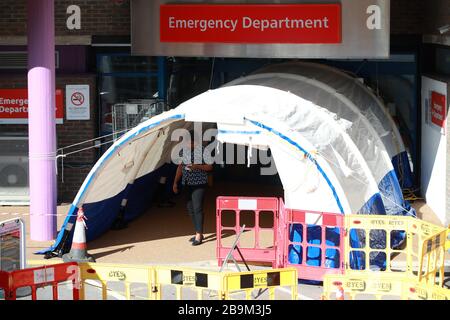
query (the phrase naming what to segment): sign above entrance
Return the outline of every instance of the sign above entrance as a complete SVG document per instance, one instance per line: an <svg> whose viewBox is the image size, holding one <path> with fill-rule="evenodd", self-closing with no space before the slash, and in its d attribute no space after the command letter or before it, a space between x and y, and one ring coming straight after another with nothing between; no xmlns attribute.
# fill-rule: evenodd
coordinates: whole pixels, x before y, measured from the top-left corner
<svg viewBox="0 0 450 320"><path fill-rule="evenodd" d="M293 5L169 5L160 5L160 42L226 43L255 43L274 44L285 43L300 44L341 43L341 4Z"/></svg>
<svg viewBox="0 0 450 320"><path fill-rule="evenodd" d="M142 0L132 0L132 53L136 55L165 56L222 57L269 58L333 58L337 59L388 58L390 42L390 0L314 0L302 1L286 0L276 1L270 0L246 1L216 0L204 1L196 0L182 1L156 0L152 1Z"/></svg>

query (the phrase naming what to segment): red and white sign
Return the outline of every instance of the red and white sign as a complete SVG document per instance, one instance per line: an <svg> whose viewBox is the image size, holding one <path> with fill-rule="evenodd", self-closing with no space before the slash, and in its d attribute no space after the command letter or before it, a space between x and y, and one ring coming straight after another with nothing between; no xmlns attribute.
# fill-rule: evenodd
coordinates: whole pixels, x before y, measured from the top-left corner
<svg viewBox="0 0 450 320"><path fill-rule="evenodd" d="M89 85L66 85L66 116L67 120L90 120Z"/></svg>
<svg viewBox="0 0 450 320"><path fill-rule="evenodd" d="M0 89L0 124L28 124L28 89ZM56 121L57 124L62 124L63 122L64 115L63 94L61 89L57 89L56 92L55 103L56 107L55 111Z"/></svg>
<svg viewBox="0 0 450 320"><path fill-rule="evenodd" d="M341 4L299 4L249 5L183 4L160 5L160 42L208 43L233 43L266 44L338 44L342 42Z"/></svg>
<svg viewBox="0 0 450 320"><path fill-rule="evenodd" d="M431 122L436 125L440 127L445 129L447 109L446 106L446 96L433 91L432 90L431 97L431 104L430 108L431 116Z"/></svg>

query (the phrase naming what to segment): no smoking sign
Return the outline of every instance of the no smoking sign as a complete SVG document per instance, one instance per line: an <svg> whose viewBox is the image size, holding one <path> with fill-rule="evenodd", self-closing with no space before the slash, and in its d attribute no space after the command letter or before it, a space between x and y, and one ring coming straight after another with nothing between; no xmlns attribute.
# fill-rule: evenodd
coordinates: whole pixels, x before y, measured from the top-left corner
<svg viewBox="0 0 450 320"><path fill-rule="evenodd" d="M74 92L71 97L72 104L76 106L81 106L84 102L85 99L83 94L80 92Z"/></svg>
<svg viewBox="0 0 450 320"><path fill-rule="evenodd" d="M66 114L67 120L89 120L90 118L89 88L89 85L66 85Z"/></svg>

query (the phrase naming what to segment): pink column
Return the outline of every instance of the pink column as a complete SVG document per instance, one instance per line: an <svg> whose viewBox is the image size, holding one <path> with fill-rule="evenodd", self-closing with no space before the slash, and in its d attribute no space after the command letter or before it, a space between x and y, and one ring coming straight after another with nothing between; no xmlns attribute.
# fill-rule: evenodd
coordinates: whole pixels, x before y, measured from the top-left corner
<svg viewBox="0 0 450 320"><path fill-rule="evenodd" d="M37 241L48 241L54 239L56 235L56 168L55 163L56 141L55 108L55 47L54 16L54 0L27 0L28 20L28 87L29 109L29 158L30 192L30 223L31 239Z"/></svg>

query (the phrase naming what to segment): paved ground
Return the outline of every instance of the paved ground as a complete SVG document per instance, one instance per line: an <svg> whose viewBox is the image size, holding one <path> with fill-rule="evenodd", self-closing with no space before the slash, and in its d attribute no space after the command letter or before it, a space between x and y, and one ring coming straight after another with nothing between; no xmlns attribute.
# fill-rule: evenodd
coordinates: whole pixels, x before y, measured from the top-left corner
<svg viewBox="0 0 450 320"><path fill-rule="evenodd" d="M209 190L207 196L208 200L205 205L206 217L205 221L206 241L202 246L192 247L187 240L192 236L191 222L185 212L183 200L181 197L176 198L176 206L172 208L159 208L155 206L151 208L144 214L130 223L128 228L120 231L109 231L100 238L88 243L89 252L93 255L98 262L138 264L164 264L181 265L205 268L211 270L218 270L217 263L215 259L215 198L219 195L280 196L282 192L281 188L270 186L260 186L241 184L222 184ZM28 207L0 207L0 221L11 218L20 217L25 220L27 231L27 260L42 259L42 256L33 254L37 250L50 246L52 242L37 242L29 240L29 224ZM322 291L322 286L299 284L300 299L320 299ZM424 220L439 224L438 219L424 202L418 201L412 205L418 210L418 216ZM69 206L65 204L58 206L58 229L61 227ZM88 298L101 295L101 289L97 283L88 289ZM245 234L242 240L243 245L252 243L252 234ZM111 299L122 299L124 295L117 292L110 295ZM272 239L268 236L263 236L268 245ZM137 298L146 294L138 289ZM42 291L43 297L50 297L49 292ZM67 291L63 290L62 295L68 298ZM224 241L232 243L232 236ZM56 257L53 261L59 261ZM397 261L401 265L402 261ZM172 293L168 293L169 297Z"/></svg>

